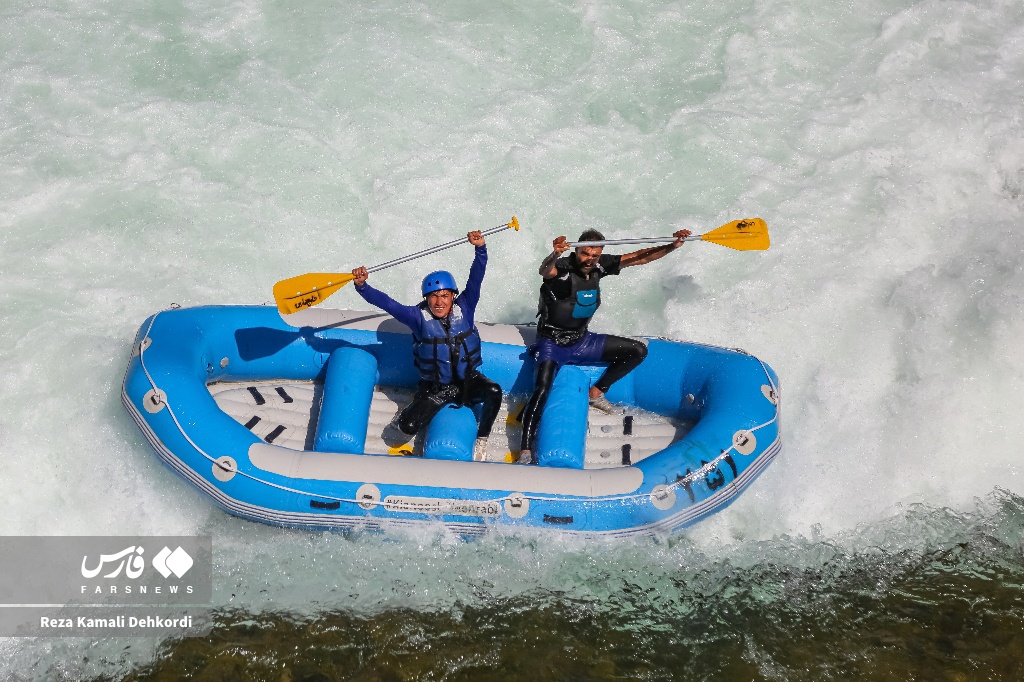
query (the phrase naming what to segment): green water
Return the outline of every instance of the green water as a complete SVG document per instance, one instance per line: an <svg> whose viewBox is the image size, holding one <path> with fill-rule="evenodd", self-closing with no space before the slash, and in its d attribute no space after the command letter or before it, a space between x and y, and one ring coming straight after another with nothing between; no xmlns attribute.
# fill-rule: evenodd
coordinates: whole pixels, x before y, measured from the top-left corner
<svg viewBox="0 0 1024 682"><path fill-rule="evenodd" d="M920 549L894 549L894 539L865 534L853 541L857 548L793 540L783 553L778 546L750 547L746 561L712 561L696 552L688 557L698 568L683 566L656 574L642 564L634 574L602 563L600 551L589 571L576 571L578 578L608 592L607 598L591 599L555 594L539 586L532 594L432 609L389 608L367 617L335 610L309 615L224 609L215 614L211 636L164 643L156 662L127 675L131 680L218 679L302 680L853 680L1014 680L1024 674L1024 564L1020 561L1024 500L1002 493L971 515L923 509L890 522L890 530L909 536L940 532L951 539Z"/></svg>

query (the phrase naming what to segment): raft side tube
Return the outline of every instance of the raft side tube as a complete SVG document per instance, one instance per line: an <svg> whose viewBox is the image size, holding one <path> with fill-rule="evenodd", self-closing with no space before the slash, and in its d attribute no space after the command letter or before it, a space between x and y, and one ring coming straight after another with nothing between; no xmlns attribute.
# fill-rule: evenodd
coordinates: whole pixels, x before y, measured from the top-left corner
<svg viewBox="0 0 1024 682"><path fill-rule="evenodd" d="M254 443L248 450L249 461L258 469L287 478L354 483L370 482L375 484L492 492L503 495L505 491L593 498L634 493L644 485L644 474L636 467L578 470L486 462L466 462L380 455L355 455L296 451L262 443Z"/></svg>

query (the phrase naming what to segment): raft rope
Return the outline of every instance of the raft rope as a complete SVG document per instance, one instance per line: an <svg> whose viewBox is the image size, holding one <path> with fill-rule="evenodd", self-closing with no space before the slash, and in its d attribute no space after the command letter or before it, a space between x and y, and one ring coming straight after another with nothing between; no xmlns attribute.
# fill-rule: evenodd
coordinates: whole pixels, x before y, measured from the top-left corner
<svg viewBox="0 0 1024 682"><path fill-rule="evenodd" d="M508 501L519 502L524 499L539 501L555 501L559 502L576 501L584 503L615 501L638 503L647 503L651 497L650 493L595 497L569 496L554 496L519 493L513 493L502 497L472 501L498 503ZM256 482L282 491L315 498L361 505L368 501L309 492L265 480L236 468L234 473ZM731 444L729 448L700 468L665 485L666 490L670 490L693 483L711 473L735 448L735 444ZM181 308L176 304L172 304L169 308L154 314L146 331L138 345L140 364L147 379L155 392L155 396L167 395L157 387L145 364L144 355L146 348L145 342L158 316L164 311ZM216 459L195 443L185 430L167 400L160 398L180 433L193 448L215 466L227 471ZM754 432L777 422L779 411L777 402L774 417L768 421L746 430ZM759 358L755 358L760 364L775 395L779 394L777 386L764 364ZM382 500L375 503L382 504Z"/></svg>

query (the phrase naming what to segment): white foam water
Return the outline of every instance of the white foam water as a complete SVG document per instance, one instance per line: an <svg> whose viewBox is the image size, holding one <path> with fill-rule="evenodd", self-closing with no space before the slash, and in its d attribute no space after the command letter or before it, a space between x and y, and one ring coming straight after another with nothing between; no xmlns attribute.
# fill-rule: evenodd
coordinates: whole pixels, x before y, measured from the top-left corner
<svg viewBox="0 0 1024 682"><path fill-rule="evenodd" d="M5 7L0 33L0 267L0 479L5 483L3 535L212 534L216 549L216 604L304 612L322 609L442 608L505 596L556 592L596 598L595 561L611 574L669 575L689 562L814 561L813 550L884 531L905 509L967 509L999 488L1022 495L1024 266L1024 127L1019 88L1024 76L1024 7L1017 1L881 0L826 9L810 1L496 3L303 3L301 7L207 0L151 6L69 0ZM493 236L479 317L500 323L532 320L539 281L535 271L554 237L596 227L612 238L707 230L732 219L756 215L767 219L773 242L768 252L739 252L699 243L607 282L596 331L659 335L745 348L774 366L782 381L784 453L733 506L669 543L617 545L501 535L467 544L440 531L411 537L322 535L268 528L230 518L160 465L119 403L120 382L134 332L146 316L171 304L265 303L275 281L295 274L370 265L508 221L514 213L525 229ZM0 647L6 668L29 679L124 669L155 654L155 645L98 640L5 641ZM420 275L438 267L466 271L472 253L456 249L373 275L374 284L400 299L414 300ZM359 308L354 291L341 290L330 304Z"/></svg>

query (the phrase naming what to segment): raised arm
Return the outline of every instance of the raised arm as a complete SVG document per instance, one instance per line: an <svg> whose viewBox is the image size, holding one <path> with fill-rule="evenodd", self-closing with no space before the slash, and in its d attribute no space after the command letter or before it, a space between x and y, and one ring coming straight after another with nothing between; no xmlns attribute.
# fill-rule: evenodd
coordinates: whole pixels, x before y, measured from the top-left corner
<svg viewBox="0 0 1024 682"><path fill-rule="evenodd" d="M539 269L539 273L543 279L548 280L557 276L558 272L555 266L556 261L569 247L565 236L560 236L553 241L553 252L547 256L541 264Z"/></svg>
<svg viewBox="0 0 1024 682"><path fill-rule="evenodd" d="M478 230L467 235L470 242L475 248L474 258L466 285L458 298L465 311L468 307L468 312L472 315L479 300L482 283L485 274L488 255L484 238Z"/></svg>
<svg viewBox="0 0 1024 682"><path fill-rule="evenodd" d="M640 250L627 254L622 255L619 265L620 269L627 267L646 264L659 259L678 248L683 244L683 239L691 235L690 230L680 230L672 234L677 240L660 246Z"/></svg>
<svg viewBox="0 0 1024 682"><path fill-rule="evenodd" d="M354 282L357 293L368 303L382 309L400 322L414 330L421 316L418 306L406 306L399 303L383 292L377 290L367 283L368 274L365 267L360 267L353 270Z"/></svg>

